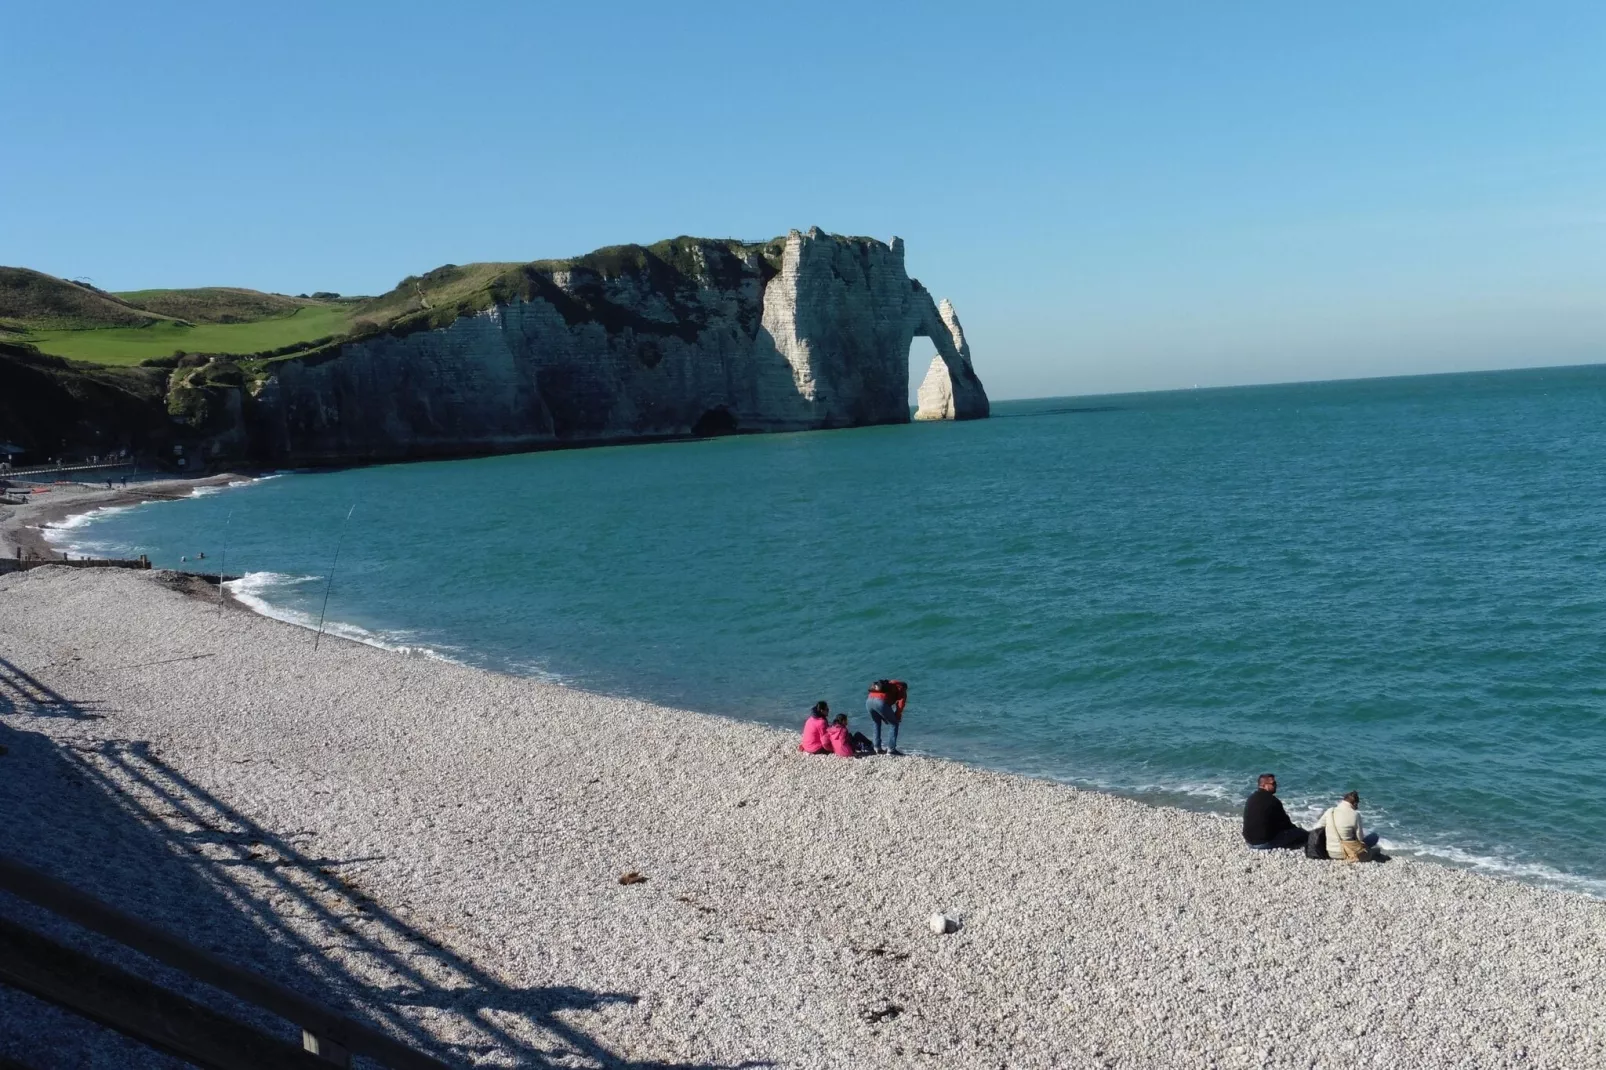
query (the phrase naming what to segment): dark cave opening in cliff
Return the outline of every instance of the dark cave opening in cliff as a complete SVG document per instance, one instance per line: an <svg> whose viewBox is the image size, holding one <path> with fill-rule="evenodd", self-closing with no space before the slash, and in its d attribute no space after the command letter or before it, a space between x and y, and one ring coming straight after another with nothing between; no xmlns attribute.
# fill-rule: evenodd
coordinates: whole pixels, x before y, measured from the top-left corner
<svg viewBox="0 0 1606 1070"><path fill-rule="evenodd" d="M692 428L692 435L699 437L716 437L738 433L739 427L735 415L725 406L721 405L706 411L701 415Z"/></svg>

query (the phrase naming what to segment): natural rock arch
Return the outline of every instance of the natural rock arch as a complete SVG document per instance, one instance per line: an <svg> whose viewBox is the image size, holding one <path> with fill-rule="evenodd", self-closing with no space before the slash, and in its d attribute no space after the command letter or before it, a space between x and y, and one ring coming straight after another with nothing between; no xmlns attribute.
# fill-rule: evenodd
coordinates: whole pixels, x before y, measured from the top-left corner
<svg viewBox="0 0 1606 1070"><path fill-rule="evenodd" d="M933 327L928 319L919 334L931 337L938 350L917 393L917 411L913 419L921 421L979 419L990 415L989 401L971 363L970 351L959 320L951 303L945 298L933 311L938 323Z"/></svg>
<svg viewBox="0 0 1606 1070"><path fill-rule="evenodd" d="M778 371L754 396L772 421L780 410L791 409L800 426L847 426L908 421L909 348L915 337L928 337L938 351L919 393L923 401L915 419L976 419L989 415L987 396L972 366L968 345L951 303L936 304L921 283L906 274L903 241L895 236L889 245L872 239L836 237L812 228L805 234L793 229L787 237L778 274L764 286L762 319L755 354L758 366Z"/></svg>

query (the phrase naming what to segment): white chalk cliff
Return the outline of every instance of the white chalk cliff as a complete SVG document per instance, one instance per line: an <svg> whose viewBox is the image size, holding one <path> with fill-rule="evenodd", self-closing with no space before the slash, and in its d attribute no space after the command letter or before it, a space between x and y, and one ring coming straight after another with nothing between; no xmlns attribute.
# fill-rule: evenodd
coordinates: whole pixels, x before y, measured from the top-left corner
<svg viewBox="0 0 1606 1070"><path fill-rule="evenodd" d="M509 270L495 301L427 329L393 329L307 355L278 360L249 392L242 417L249 452L266 461L316 462L526 449L544 446L755 431L797 430L908 422L909 347L916 336L930 337L938 352L920 392L920 419L970 419L988 416L988 402L951 304L936 305L925 288L905 272L903 242L832 236L815 229L757 245L692 239L609 249L568 261L541 261Z"/></svg>
<svg viewBox="0 0 1606 1070"><path fill-rule="evenodd" d="M952 303L945 299L938 306L937 312L947 332L954 354L950 355L940 345L917 392L917 409L914 419L919 421L969 419L985 416L989 414L989 402L971 365L970 350Z"/></svg>

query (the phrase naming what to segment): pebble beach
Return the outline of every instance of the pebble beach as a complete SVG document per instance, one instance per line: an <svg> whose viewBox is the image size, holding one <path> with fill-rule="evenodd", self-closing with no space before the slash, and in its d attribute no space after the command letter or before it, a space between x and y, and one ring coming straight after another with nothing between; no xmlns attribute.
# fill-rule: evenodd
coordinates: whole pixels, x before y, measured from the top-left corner
<svg viewBox="0 0 1606 1070"><path fill-rule="evenodd" d="M200 597L170 573L47 567L0 578L0 850L344 1010L454 1065L616 1067L1584 1067L1606 1065L1606 902L1407 859L1357 867L1244 848L1233 821L918 756L847 760L799 755L794 734L325 637ZM0 987L0 1054L39 1066L178 1065ZM99 946L2 894L0 911L83 946ZM958 932L938 935L927 923L937 911L959 920Z"/></svg>

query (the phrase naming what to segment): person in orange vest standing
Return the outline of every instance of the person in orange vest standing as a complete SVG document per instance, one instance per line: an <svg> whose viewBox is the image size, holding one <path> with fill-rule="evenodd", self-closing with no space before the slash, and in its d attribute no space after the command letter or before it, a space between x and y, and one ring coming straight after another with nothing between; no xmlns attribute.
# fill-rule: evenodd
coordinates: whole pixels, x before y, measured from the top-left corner
<svg viewBox="0 0 1606 1070"><path fill-rule="evenodd" d="M896 755L901 753L897 748L899 729L907 697L907 686L903 681L880 679L870 685L867 700L867 711L875 724L875 745L877 753L889 753L882 746L883 724L890 730L890 753Z"/></svg>

